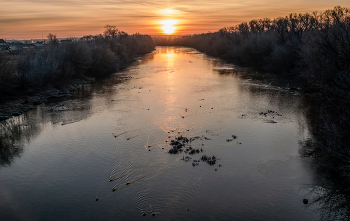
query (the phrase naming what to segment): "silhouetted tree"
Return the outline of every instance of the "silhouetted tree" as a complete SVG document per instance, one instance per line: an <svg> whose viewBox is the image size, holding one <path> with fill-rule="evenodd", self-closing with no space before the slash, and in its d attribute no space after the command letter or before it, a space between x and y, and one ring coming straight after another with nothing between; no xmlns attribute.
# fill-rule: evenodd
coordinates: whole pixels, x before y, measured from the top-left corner
<svg viewBox="0 0 350 221"><path fill-rule="evenodd" d="M58 45L59 41L57 38L56 34L53 34L49 33L47 37L49 41L50 44L53 45Z"/></svg>

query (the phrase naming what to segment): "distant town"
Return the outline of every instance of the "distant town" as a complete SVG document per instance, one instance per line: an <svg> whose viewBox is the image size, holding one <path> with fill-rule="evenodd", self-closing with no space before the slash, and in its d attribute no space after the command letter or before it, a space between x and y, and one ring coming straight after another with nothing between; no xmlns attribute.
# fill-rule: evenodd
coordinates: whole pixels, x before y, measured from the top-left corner
<svg viewBox="0 0 350 221"><path fill-rule="evenodd" d="M0 51L6 52L10 54L19 54L22 52L34 50L38 50L42 49L48 45L49 40L47 39L41 39L21 40L8 40L0 39ZM69 39L58 39L60 44L61 43L71 43L74 41L74 37Z"/></svg>

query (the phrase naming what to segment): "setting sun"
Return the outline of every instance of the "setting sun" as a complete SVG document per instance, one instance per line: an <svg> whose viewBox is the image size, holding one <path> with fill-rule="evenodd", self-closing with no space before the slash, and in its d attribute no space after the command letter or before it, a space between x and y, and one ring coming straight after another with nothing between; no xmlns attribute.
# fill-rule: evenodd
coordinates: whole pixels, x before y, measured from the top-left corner
<svg viewBox="0 0 350 221"><path fill-rule="evenodd" d="M170 35L174 33L175 33L175 32L177 28L175 25L179 22L178 21L173 19L168 19L170 20L164 20L159 23L163 25L162 27L161 25L161 29L162 29L164 34L166 34Z"/></svg>

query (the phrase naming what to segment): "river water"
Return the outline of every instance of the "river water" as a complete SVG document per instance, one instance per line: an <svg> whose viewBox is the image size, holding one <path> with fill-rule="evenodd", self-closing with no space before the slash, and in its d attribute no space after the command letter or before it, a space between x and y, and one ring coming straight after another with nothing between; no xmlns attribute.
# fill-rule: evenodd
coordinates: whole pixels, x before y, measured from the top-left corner
<svg viewBox="0 0 350 221"><path fill-rule="evenodd" d="M70 99L52 101L41 105L26 114L1 122L0 153L0 220L199 220L319 220L317 205L304 204L303 199L311 200L313 188L325 185L325 181L317 174L312 159L299 157L299 142L309 137L305 114L307 106L304 96L282 90L279 86L288 86L267 75L260 81L255 73L206 56L193 49L177 47L158 47L156 51L141 58L126 70L91 85L86 85ZM170 141L180 137L194 138L191 147L202 151L194 154L187 153L169 154ZM203 155L217 158L216 163L212 165L200 160Z"/></svg>

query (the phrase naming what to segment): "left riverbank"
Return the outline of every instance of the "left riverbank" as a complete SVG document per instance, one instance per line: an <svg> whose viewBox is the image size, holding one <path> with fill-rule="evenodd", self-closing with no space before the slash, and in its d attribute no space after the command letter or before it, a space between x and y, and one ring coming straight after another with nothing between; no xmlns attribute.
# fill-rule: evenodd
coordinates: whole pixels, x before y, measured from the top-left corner
<svg viewBox="0 0 350 221"><path fill-rule="evenodd" d="M75 79L70 83L59 89L54 87L51 85L47 85L44 87L34 89L30 88L24 91L15 89L11 91L7 91L5 95L1 94L2 98L2 102L0 104L0 121L6 120L11 118L14 116L18 116L26 112L35 108L36 106L46 102L51 99L59 98L70 97L72 92L79 90L83 84L89 84L94 82L96 79L87 77L83 79Z"/></svg>
<svg viewBox="0 0 350 221"><path fill-rule="evenodd" d="M4 52L0 52L0 120L5 120L14 116L20 115L51 98L68 97L72 91L79 90L82 84L91 83L96 79L104 77L117 72L129 66L137 58L154 50L155 46L151 36L138 34L129 35L113 26L107 25L103 34L92 36L92 35L61 41L55 35L49 34L47 44L43 47L39 49L27 50L14 54Z"/></svg>

